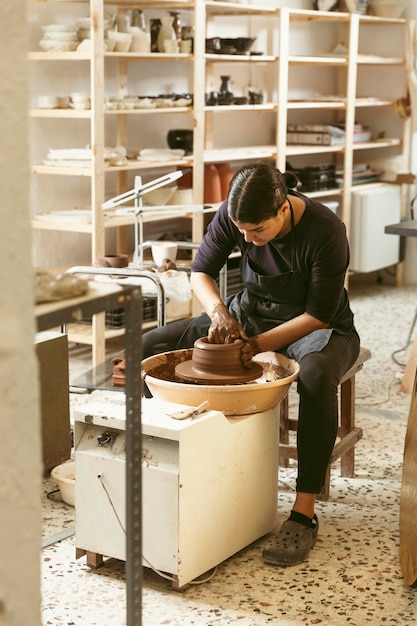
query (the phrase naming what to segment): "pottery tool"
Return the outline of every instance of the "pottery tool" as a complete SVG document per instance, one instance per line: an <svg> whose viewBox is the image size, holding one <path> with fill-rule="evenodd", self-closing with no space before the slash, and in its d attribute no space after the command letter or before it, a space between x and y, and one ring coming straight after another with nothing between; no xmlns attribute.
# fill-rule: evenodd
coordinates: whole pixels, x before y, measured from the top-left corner
<svg viewBox="0 0 417 626"><path fill-rule="evenodd" d="M200 404L196 407L189 407L180 411L175 413L169 414L170 417L174 419L181 420L191 417L193 417L200 414L209 408L209 402L206 400Z"/></svg>

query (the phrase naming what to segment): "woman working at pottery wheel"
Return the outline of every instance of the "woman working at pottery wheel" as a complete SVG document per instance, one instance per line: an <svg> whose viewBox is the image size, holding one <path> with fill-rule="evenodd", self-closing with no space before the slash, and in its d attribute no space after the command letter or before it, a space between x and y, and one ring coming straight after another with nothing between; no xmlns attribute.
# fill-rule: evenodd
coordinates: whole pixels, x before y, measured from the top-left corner
<svg viewBox="0 0 417 626"><path fill-rule="evenodd" d="M278 534L274 545L263 552L264 561L271 564L287 566L303 562L316 541L319 524L315 509L316 496L320 492L337 434L338 408L337 388L342 377L354 363L359 353L360 344L344 283L349 260L349 248L344 224L328 207L295 191L298 181L292 172L282 173L269 163L259 162L245 166L236 173L230 183L227 201L222 203L208 227L207 232L192 265L191 285L205 312L199 317L178 321L145 333L143 339L143 358L162 352L192 347L197 338L207 336L211 343L231 343L238 339L243 339L242 360L248 366L253 355L261 352L278 351L300 363L297 390L300 398L297 442L298 466L295 501L290 514ZM237 246L241 253L241 273L244 289L223 303L215 280L229 255Z"/></svg>

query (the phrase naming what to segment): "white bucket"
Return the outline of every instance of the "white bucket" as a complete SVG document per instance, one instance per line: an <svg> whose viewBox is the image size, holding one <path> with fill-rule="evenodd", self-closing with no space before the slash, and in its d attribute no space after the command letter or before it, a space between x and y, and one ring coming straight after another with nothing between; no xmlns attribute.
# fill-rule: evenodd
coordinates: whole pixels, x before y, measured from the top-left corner
<svg viewBox="0 0 417 626"><path fill-rule="evenodd" d="M63 501L71 506L75 506L75 461L70 460L53 468L51 472L51 477L57 481L61 495Z"/></svg>

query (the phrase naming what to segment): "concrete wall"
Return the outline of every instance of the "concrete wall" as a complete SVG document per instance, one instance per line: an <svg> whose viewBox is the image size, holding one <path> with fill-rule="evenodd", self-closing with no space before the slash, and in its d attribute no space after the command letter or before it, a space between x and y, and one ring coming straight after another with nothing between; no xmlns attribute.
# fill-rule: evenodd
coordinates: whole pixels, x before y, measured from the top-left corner
<svg viewBox="0 0 417 626"><path fill-rule="evenodd" d="M36 626L40 624L40 574L41 518L40 509L41 467L37 372L33 343L34 335L33 287L31 263L31 238L28 214L27 83L26 36L26 4L24 0L0 3L0 22L2 29L0 40L0 135L1 139L0 160L1 217L0 242L0 401L1 427L0 484L1 519L0 546L0 624L7 626Z"/></svg>

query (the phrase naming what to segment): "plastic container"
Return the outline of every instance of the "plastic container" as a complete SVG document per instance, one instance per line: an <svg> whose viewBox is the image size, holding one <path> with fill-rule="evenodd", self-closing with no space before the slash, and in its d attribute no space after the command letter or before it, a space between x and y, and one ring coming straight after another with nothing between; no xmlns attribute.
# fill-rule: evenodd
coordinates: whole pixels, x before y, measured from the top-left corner
<svg viewBox="0 0 417 626"><path fill-rule="evenodd" d="M63 502L75 507L75 461L70 460L53 468L51 472L51 477L57 481Z"/></svg>

